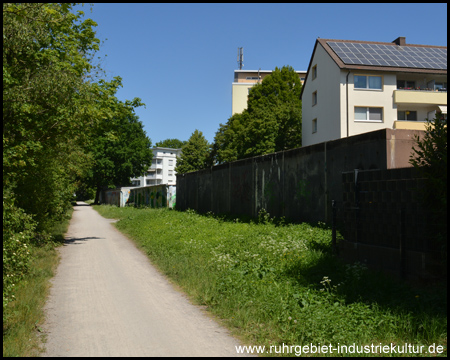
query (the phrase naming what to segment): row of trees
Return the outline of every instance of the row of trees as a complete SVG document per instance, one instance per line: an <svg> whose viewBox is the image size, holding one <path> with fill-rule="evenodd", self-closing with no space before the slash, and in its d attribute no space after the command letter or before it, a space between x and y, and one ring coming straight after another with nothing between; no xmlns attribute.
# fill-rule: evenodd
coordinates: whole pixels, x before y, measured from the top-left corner
<svg viewBox="0 0 450 360"><path fill-rule="evenodd" d="M232 115L225 124L221 124L215 136L213 144L209 144L200 131L195 130L182 152L181 158L178 162L176 172L181 173L198 170L206 167L232 161L294 148L301 147L302 131L302 110L300 96L302 85L298 75L292 67L286 66L281 69L277 68L260 83L252 87L249 92L247 109L241 113Z"/></svg>
<svg viewBox="0 0 450 360"><path fill-rule="evenodd" d="M50 239L48 234L53 225L62 218L71 204L75 192L98 190L105 186L128 184L130 177L139 176L150 166L152 157L151 145L133 109L143 105L139 98L124 102L117 99L116 92L122 86L120 76L109 81L102 79L103 71L95 62L100 43L95 34L96 23L89 19L84 19L83 11L74 12L71 4L3 3L3 245L3 307L11 300L14 286L27 270L30 244L42 243Z"/></svg>

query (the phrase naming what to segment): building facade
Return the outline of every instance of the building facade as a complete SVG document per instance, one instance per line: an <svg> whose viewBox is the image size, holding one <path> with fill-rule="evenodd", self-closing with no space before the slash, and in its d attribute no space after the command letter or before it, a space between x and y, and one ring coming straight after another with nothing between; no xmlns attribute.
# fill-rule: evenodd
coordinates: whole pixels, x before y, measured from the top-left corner
<svg viewBox="0 0 450 360"><path fill-rule="evenodd" d="M423 130L427 118L433 119L437 112L447 115L447 48L439 46L417 45L406 45L405 38L401 37L390 43L360 41L317 39L309 65L302 91L302 142L304 146L387 128L396 129Z"/></svg>
<svg viewBox="0 0 450 360"><path fill-rule="evenodd" d="M273 70L234 70L234 81L232 84L232 115L243 112L247 107L247 102L250 88L259 83L267 76L271 74ZM300 79L303 85L306 75L306 71L296 71L299 75Z"/></svg>
<svg viewBox="0 0 450 360"><path fill-rule="evenodd" d="M178 157L181 155L181 149L175 149L159 147L152 148L153 154L152 164L144 176L136 178L132 178L131 181L133 187L140 187L165 184L166 185L176 185L176 174L175 169Z"/></svg>

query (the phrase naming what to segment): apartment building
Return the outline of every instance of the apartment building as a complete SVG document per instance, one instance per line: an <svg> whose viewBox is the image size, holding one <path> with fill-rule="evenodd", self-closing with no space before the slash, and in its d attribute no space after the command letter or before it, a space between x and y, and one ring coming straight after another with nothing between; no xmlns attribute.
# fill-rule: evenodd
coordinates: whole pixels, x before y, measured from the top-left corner
<svg viewBox="0 0 450 360"><path fill-rule="evenodd" d="M317 39L308 68L302 92L302 142L305 146L386 128L399 129L424 130L426 118L433 118L437 112L447 116L447 47L426 45L408 45L404 37L400 37L390 43L362 41Z"/></svg>
<svg viewBox="0 0 450 360"><path fill-rule="evenodd" d="M153 155L152 164L144 176L136 178L132 178L131 181L133 187L139 187L164 184L167 185L176 185L176 174L175 169L178 157L181 155L181 149L175 149L160 147L155 147L152 149Z"/></svg>
<svg viewBox="0 0 450 360"><path fill-rule="evenodd" d="M247 109L247 102L250 88L259 83L267 76L271 74L273 70L234 70L234 81L232 84L232 116L236 113L240 113L246 109ZM296 71L299 75L300 79L303 85L306 75L306 71Z"/></svg>

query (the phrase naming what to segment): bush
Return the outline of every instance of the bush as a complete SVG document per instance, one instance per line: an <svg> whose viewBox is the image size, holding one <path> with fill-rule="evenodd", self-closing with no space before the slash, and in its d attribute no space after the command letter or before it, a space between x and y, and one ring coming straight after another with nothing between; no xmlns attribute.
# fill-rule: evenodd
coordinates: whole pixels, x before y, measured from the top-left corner
<svg viewBox="0 0 450 360"><path fill-rule="evenodd" d="M29 249L31 242L35 235L36 224L32 218L14 204L14 199L10 191L4 189L3 194L3 317L5 321L6 312L5 309L9 302L14 301L14 290L16 285L28 271L28 266L31 255Z"/></svg>

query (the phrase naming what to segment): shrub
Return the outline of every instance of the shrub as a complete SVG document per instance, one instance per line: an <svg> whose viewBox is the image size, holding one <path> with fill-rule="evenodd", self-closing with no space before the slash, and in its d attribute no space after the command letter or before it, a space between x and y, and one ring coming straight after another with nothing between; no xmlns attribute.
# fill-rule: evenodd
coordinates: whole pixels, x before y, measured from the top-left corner
<svg viewBox="0 0 450 360"><path fill-rule="evenodd" d="M9 302L14 301L14 289L16 284L21 280L28 270L28 265L30 258L30 254L29 247L35 234L36 224L32 218L14 204L14 199L11 192L4 190L3 193L3 316L5 321L5 309Z"/></svg>

